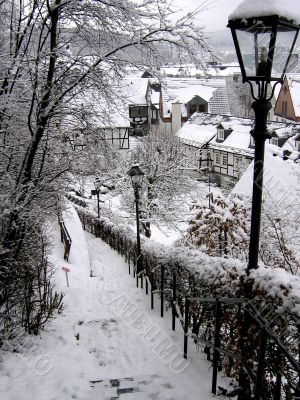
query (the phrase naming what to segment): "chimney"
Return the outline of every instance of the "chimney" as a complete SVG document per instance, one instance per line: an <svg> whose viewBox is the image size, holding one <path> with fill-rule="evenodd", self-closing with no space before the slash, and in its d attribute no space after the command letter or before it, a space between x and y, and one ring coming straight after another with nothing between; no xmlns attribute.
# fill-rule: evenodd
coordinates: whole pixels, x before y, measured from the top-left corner
<svg viewBox="0 0 300 400"><path fill-rule="evenodd" d="M172 103L172 133L175 134L178 132L182 125L181 122L181 105L183 105L179 102L174 102L176 103Z"/></svg>

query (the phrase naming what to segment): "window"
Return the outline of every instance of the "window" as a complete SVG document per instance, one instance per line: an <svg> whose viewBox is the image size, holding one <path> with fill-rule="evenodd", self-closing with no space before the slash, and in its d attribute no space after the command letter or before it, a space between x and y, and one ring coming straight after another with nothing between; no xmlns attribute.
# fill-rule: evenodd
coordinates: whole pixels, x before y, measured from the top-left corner
<svg viewBox="0 0 300 400"><path fill-rule="evenodd" d="M222 157L222 164L223 166L227 166L228 162L228 158L226 154L223 154Z"/></svg>
<svg viewBox="0 0 300 400"><path fill-rule="evenodd" d="M234 159L234 168L238 170L241 168L242 162L242 157L238 156L237 155Z"/></svg>
<svg viewBox="0 0 300 400"><path fill-rule="evenodd" d="M215 157L215 161L216 165L221 165L221 163L220 154L218 153L216 153Z"/></svg>
<svg viewBox="0 0 300 400"><path fill-rule="evenodd" d="M207 106L204 104L190 104L189 107L189 114L191 115L196 112L207 112Z"/></svg>
<svg viewBox="0 0 300 400"><path fill-rule="evenodd" d="M195 105L190 105L189 109L190 115L194 114L197 110L197 106Z"/></svg>
<svg viewBox="0 0 300 400"><path fill-rule="evenodd" d="M158 111L156 110L152 110L152 119L158 119Z"/></svg>
<svg viewBox="0 0 300 400"><path fill-rule="evenodd" d="M220 140L224 140L224 129L218 129L218 139Z"/></svg>
<svg viewBox="0 0 300 400"><path fill-rule="evenodd" d="M278 146L279 140L278 142L278 138L274 137L271 139L271 144Z"/></svg>

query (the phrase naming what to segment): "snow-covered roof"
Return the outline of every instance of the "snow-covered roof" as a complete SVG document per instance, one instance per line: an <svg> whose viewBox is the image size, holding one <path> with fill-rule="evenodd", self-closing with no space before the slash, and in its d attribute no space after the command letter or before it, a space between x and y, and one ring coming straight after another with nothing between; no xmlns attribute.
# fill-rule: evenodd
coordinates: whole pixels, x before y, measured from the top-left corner
<svg viewBox="0 0 300 400"><path fill-rule="evenodd" d="M192 64L178 65L162 66L160 70L162 74L166 76L181 77L224 77L229 76L240 73L240 68L238 63L229 63L227 64L221 65L207 66L206 70L199 69Z"/></svg>
<svg viewBox="0 0 300 400"><path fill-rule="evenodd" d="M213 124L205 124L205 120L210 117L210 114L206 114L195 114L190 118L188 122L184 124L182 128L176 134L180 139L182 143L190 145L196 147L200 148L210 141L216 134L216 126Z"/></svg>
<svg viewBox="0 0 300 400"><path fill-rule="evenodd" d="M257 17L264 17L277 15L286 19L295 21L296 23L300 24L300 9L295 0L263 0L265 1L257 0L245 0L227 17L230 19L239 19Z"/></svg>
<svg viewBox="0 0 300 400"><path fill-rule="evenodd" d="M246 119L230 117L229 116L228 121L221 122L225 129L231 129L232 131L226 139L222 143L218 143L215 137L211 142L211 147L216 149L221 148L227 151L232 152L236 152L237 150L241 153L249 155L253 155L253 149L249 148L250 142L250 132L253 126L253 120L249 119Z"/></svg>
<svg viewBox="0 0 300 400"><path fill-rule="evenodd" d="M291 160L284 160L279 156L274 156L276 147L272 145L266 144L265 160L264 165L264 183L265 193L268 193L272 195L272 201L278 204L287 193L289 198L298 199L298 193L300 170L300 165ZM246 170L234 188L232 193L242 194L251 197L252 193L253 177L253 166L254 162L252 162Z"/></svg>
<svg viewBox="0 0 300 400"><path fill-rule="evenodd" d="M234 152L239 151L239 153L253 156L253 149L249 148L250 140L250 132L254 125L254 120L250 119L233 117L224 115L217 115L205 113L195 113L189 120L177 133L183 143L189 144L197 147L201 147L209 141L212 148L225 150L229 152ZM294 137L298 134L299 130L298 124L292 124L277 122L268 122L268 129L271 131L278 132L278 137ZM221 143L216 140L217 128L220 123L222 124L225 129L232 129L232 131L228 137Z"/></svg>
<svg viewBox="0 0 300 400"><path fill-rule="evenodd" d="M130 122L128 110L128 104L120 97L120 90L118 95L108 99L103 94L91 89L87 89L75 97L72 101L72 105L78 109L90 115L90 120L93 124L95 128L125 128L130 127ZM73 120L76 126L76 115L65 119L70 121Z"/></svg>
<svg viewBox="0 0 300 400"><path fill-rule="evenodd" d="M129 104L137 104L141 105L142 104L146 105L146 92L148 83L148 79L144 78L137 77L131 76L133 77L126 78L121 88L120 88L122 96L123 96L125 101Z"/></svg>
<svg viewBox="0 0 300 400"><path fill-rule="evenodd" d="M178 102L182 104L181 109L181 113L183 117L187 117L186 103L190 102L194 97L198 96L208 103L216 89L211 87L199 84L198 79L180 80L170 80L166 79L166 87L162 91L162 95L163 115L168 117L172 111L172 104Z"/></svg>
<svg viewBox="0 0 300 400"><path fill-rule="evenodd" d="M209 103L209 111L214 114L223 114L230 115L231 113L230 105L226 86L224 87L218 87L213 94L213 95Z"/></svg>
<svg viewBox="0 0 300 400"><path fill-rule="evenodd" d="M277 129L273 131L279 138L285 138L291 136L291 132L290 131L285 128L287 127L284 127Z"/></svg>
<svg viewBox="0 0 300 400"><path fill-rule="evenodd" d="M209 108L211 112L216 113L229 114L230 110L226 87L226 80L221 78L215 79L203 79L181 78L167 78L165 81L165 87L162 91L163 116L169 116L172 110L172 103L178 102L182 103L182 116L187 116L187 112L185 104L192 100L196 96L200 97L209 104Z"/></svg>
<svg viewBox="0 0 300 400"><path fill-rule="evenodd" d="M222 127L223 125L224 130L228 130L232 129L231 126L231 122L221 122Z"/></svg>
<svg viewBox="0 0 300 400"><path fill-rule="evenodd" d="M215 88L214 88L197 83L194 79L193 82L184 81L168 81L168 86L167 91L169 96L175 101L179 101L183 103L187 103L196 96L200 96L204 100L208 102L212 97Z"/></svg>

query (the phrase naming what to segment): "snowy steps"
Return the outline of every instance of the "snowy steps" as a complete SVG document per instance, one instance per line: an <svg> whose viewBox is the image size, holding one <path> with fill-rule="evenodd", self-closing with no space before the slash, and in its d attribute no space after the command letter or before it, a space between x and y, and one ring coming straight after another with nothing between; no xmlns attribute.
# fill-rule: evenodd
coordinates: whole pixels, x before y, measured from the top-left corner
<svg viewBox="0 0 300 400"><path fill-rule="evenodd" d="M103 400L114 400L119 399L124 400L128 399L133 400L137 399L142 400L184 400L177 396L174 388L167 382L165 378L160 377L157 375L144 375L140 376L126 378L99 380L91 381L91 385L94 389L95 396L92 400L96 399ZM97 397L97 393L99 393L99 397Z"/></svg>

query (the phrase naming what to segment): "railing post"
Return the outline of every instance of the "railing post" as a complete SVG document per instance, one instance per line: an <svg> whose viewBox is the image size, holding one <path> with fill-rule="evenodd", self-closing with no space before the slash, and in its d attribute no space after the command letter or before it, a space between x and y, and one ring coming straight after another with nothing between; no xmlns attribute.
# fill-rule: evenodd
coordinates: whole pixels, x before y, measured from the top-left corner
<svg viewBox="0 0 300 400"><path fill-rule="evenodd" d="M135 261L135 256L133 256L133 276L135 279L136 273L136 261L135 263L136 259Z"/></svg>
<svg viewBox="0 0 300 400"><path fill-rule="evenodd" d="M154 284L153 286L154 281L153 276L153 271L151 271L151 309L154 309L154 296L153 292Z"/></svg>
<svg viewBox="0 0 300 400"><path fill-rule="evenodd" d="M145 265L146 273L145 277L146 283L145 282L146 289L146 293L148 296L148 264L146 256L145 259Z"/></svg>
<svg viewBox="0 0 300 400"><path fill-rule="evenodd" d="M260 394L262 393L263 389L264 373L265 357L267 342L267 333L264 327L261 328L260 339L260 347L259 352L258 365L256 374L255 395L255 400L260 400L261 398Z"/></svg>
<svg viewBox="0 0 300 400"><path fill-rule="evenodd" d="M185 298L185 315L184 332L184 358L187 359L188 338L189 322L189 300L187 296Z"/></svg>
<svg viewBox="0 0 300 400"><path fill-rule="evenodd" d="M274 400L281 400L281 390L282 380L282 376L280 372L279 371L276 375L275 393L275 395Z"/></svg>
<svg viewBox="0 0 300 400"><path fill-rule="evenodd" d="M175 331L176 317L176 273L174 269L173 270L172 288L173 289L172 298L172 330Z"/></svg>
<svg viewBox="0 0 300 400"><path fill-rule="evenodd" d="M140 258L139 264L140 266L140 273L141 285L141 289L143 289L143 279L144 273L142 272L143 270L143 263L142 254L141 252L138 256L138 258Z"/></svg>
<svg viewBox="0 0 300 400"><path fill-rule="evenodd" d="M127 263L128 251L128 247L126 237L124 240L124 255L125 263Z"/></svg>
<svg viewBox="0 0 300 400"><path fill-rule="evenodd" d="M297 386L295 390L295 399L300 398L300 375L298 372L298 382ZM298 323L297 327L298 331L298 364L300 360L300 348L299 344L300 332L300 326Z"/></svg>
<svg viewBox="0 0 300 400"><path fill-rule="evenodd" d="M214 341L213 362L213 367L212 388L212 393L216 395L217 381L218 364L219 360L219 351L216 349L220 347L220 340L221 318L221 304L219 300L220 299L216 299L216 313L215 324Z"/></svg>
<svg viewBox="0 0 300 400"><path fill-rule="evenodd" d="M164 267L165 266L161 265L161 317L165 316L164 315Z"/></svg>

